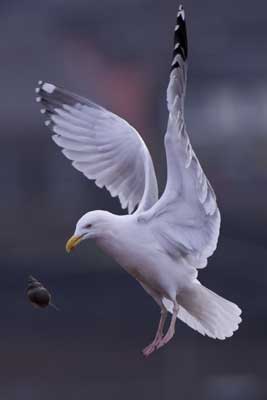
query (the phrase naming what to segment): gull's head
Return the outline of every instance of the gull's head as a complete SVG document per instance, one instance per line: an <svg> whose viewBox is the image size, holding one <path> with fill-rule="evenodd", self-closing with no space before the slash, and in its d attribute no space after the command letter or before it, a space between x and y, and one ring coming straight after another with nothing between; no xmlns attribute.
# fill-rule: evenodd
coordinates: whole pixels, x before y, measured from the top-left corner
<svg viewBox="0 0 267 400"><path fill-rule="evenodd" d="M86 239L96 239L104 235L108 228L109 222L112 214L106 211L97 210L99 211L92 211L85 214L79 219L76 225L75 231L72 237L67 241L66 246L66 251L70 252L82 241Z"/></svg>

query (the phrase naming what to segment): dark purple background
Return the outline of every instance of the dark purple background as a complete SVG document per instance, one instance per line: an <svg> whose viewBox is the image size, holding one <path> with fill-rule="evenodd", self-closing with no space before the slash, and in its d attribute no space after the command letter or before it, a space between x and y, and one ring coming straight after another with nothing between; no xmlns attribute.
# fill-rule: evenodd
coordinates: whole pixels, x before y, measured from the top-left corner
<svg viewBox="0 0 267 400"><path fill-rule="evenodd" d="M200 273L200 280L212 289L238 303L243 310L244 322L232 339L222 342L204 338L178 321L176 338L167 346L148 360L142 358L141 349L152 339L158 318L158 308L136 282L125 274L113 261L98 251L93 243L85 243L68 257L64 249L65 241L73 231L77 220L84 212L98 208L120 213L118 202L74 170L50 139L50 132L44 127L33 89L39 79L47 80L89 97L129 120L142 134L152 153L162 191L166 174L163 138L167 117L165 98L172 48L172 38L178 4L175 0L32 1L0 1L0 110L1 132L0 161L1 203L0 360L0 400L81 400L85 399L148 400L263 400L267 398L266 370L267 348L267 135L267 40L267 7L263 1L201 1L185 0L189 43L189 76L186 106L187 125L194 148L217 194L222 216L222 230L217 252L209 261L209 267ZM41 281L54 293L54 301L62 311L35 310L26 300L24 291L29 273Z"/></svg>

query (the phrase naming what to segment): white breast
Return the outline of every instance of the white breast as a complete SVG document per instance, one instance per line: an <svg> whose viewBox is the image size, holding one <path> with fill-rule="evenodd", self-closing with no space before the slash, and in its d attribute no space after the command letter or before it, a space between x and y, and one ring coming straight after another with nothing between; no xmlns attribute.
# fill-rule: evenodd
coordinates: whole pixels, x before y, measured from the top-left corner
<svg viewBox="0 0 267 400"><path fill-rule="evenodd" d="M112 257L131 275L139 281L145 284L164 296L168 296L169 292L175 292L186 285L189 280L191 281L192 277L189 273L189 269L178 263L183 264L185 261L181 259L180 262L172 259L165 253L161 250L147 226L136 222L133 216L124 216L114 228L111 234L104 238L98 239L97 243L108 255Z"/></svg>

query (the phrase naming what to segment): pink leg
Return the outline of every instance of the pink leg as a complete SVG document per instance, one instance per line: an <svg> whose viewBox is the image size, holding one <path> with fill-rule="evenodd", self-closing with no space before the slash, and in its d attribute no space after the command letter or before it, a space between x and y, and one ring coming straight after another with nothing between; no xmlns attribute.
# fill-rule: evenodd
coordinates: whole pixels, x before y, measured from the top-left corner
<svg viewBox="0 0 267 400"><path fill-rule="evenodd" d="M168 343L173 337L175 333L175 326L178 313L179 309L179 306L175 300L174 304L172 317L169 328L165 336L159 341L157 345L157 349L161 348L162 347Z"/></svg>
<svg viewBox="0 0 267 400"><path fill-rule="evenodd" d="M167 311L164 306L161 311L161 315L157 331L156 335L152 343L150 344L145 348L142 350L144 356L147 357L154 352L157 348L158 343L160 342L163 336L163 332L164 326L167 316Z"/></svg>

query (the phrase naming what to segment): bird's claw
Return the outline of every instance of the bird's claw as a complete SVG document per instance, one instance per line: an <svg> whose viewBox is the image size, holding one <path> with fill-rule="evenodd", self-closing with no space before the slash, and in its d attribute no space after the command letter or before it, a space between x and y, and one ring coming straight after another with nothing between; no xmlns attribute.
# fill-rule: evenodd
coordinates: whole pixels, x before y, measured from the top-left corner
<svg viewBox="0 0 267 400"><path fill-rule="evenodd" d="M161 337L159 338L154 339L154 341L142 350L143 355L146 357L147 357L153 353L154 351L158 349L158 344L160 343L161 339Z"/></svg>
<svg viewBox="0 0 267 400"><path fill-rule="evenodd" d="M147 347L142 350L142 352L145 357L147 357L153 353L156 349L156 347L152 342L151 344L147 346Z"/></svg>

